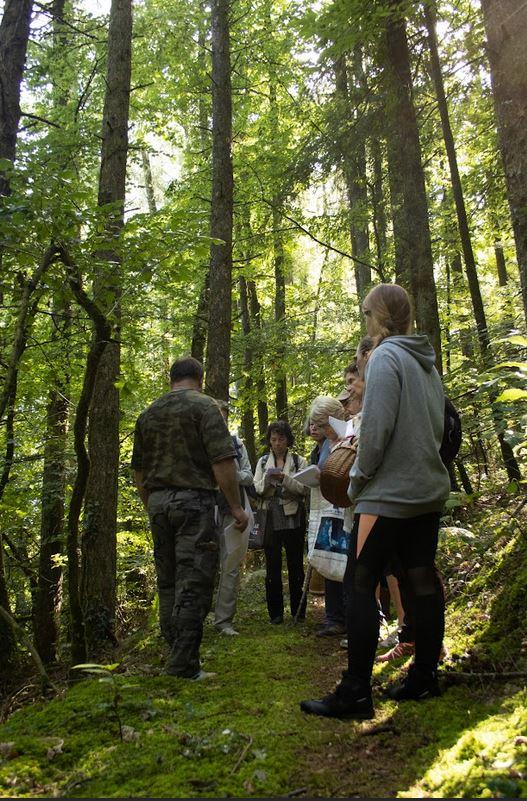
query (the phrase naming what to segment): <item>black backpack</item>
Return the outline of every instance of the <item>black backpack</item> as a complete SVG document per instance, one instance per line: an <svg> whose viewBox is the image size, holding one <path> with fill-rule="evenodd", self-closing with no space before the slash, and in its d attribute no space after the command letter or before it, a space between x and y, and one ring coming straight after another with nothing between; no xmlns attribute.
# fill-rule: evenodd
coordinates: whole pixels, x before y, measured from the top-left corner
<svg viewBox="0 0 527 801"><path fill-rule="evenodd" d="M461 445L462 437L462 429L461 420L458 412L450 399L445 394L444 429L442 441L439 452L442 460L447 468L454 460L458 453Z"/></svg>
<svg viewBox="0 0 527 801"><path fill-rule="evenodd" d="M294 453L293 452L292 456L295 469L295 473L299 471L299 459L298 454ZM270 454L268 453L262 457L261 461L262 469L265 469Z"/></svg>

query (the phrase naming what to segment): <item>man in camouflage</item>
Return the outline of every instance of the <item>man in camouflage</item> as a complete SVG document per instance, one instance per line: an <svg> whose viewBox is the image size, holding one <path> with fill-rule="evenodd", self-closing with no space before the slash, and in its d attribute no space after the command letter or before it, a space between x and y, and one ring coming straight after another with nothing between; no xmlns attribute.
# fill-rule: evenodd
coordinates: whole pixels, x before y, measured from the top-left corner
<svg viewBox="0 0 527 801"><path fill-rule="evenodd" d="M241 505L235 463L235 450L228 429L216 402L202 393L203 369L199 362L189 357L177 360L170 370L171 391L154 401L138 418L135 429L132 462L135 483L148 512L152 531L159 598L161 631L171 648L166 667L167 674L196 679L207 676L200 670L199 651L203 630L203 622L211 607L219 548L219 534L215 520L216 489L218 485L225 495L237 527L242 531L247 524L247 516Z"/></svg>

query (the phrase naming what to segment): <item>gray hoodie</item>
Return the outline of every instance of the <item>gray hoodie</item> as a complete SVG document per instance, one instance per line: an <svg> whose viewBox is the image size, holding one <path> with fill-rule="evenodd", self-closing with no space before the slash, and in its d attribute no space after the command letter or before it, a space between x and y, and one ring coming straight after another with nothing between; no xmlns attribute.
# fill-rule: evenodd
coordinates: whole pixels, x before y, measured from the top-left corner
<svg viewBox="0 0 527 801"><path fill-rule="evenodd" d="M366 380L358 454L350 473L349 498L356 502L355 512L399 518L406 518L441 510L449 494L450 486L448 472L439 455L444 426L444 394L441 380L435 366L435 354L426 336L422 335L388 336L373 352L367 365Z"/></svg>

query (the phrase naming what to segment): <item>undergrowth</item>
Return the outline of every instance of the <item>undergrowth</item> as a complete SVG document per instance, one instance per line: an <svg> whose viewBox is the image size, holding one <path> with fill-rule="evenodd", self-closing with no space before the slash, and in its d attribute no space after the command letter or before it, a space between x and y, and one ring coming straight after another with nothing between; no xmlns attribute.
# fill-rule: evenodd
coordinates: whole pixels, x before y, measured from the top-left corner
<svg viewBox="0 0 527 801"><path fill-rule="evenodd" d="M504 680L488 678L488 672L521 673L526 667L522 646L527 611L524 521L514 521L498 506L482 503L446 532L439 547L449 605L446 643L452 656L444 669L473 674L461 681L446 681L443 696L424 703L396 704L383 696L381 687L398 673L402 664L377 666L375 673L376 720L362 723L306 717L299 711L299 700L327 693L345 665L345 654L334 641L313 636L322 615L321 600L311 598L307 624L269 626L265 612L262 570L246 574L238 617L239 637L222 637L207 624L202 651L205 669L219 674L209 682L195 683L160 675L165 651L154 625L132 636L113 660L118 664L109 682L92 677L62 690L54 699L29 705L15 712L0 729L0 792L8 797L264 797L281 796L342 797L525 797L527 790L527 695L521 674Z"/></svg>

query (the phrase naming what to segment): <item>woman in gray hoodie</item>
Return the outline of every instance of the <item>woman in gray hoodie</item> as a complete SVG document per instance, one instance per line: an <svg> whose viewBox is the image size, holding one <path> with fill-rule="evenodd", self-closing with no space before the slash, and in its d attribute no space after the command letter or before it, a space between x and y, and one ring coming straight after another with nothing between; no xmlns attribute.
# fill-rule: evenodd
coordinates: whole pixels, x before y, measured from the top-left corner
<svg viewBox="0 0 527 801"><path fill-rule="evenodd" d="M344 585L348 602L348 669L334 692L322 699L301 702L304 712L331 717L370 718L374 715L371 693L371 676L377 644L379 621L375 599L375 589L385 566L396 555L406 572L414 599L415 615L415 658L405 680L389 693L397 700L422 699L439 694L436 672L444 631L444 598L435 563L440 515L450 490L448 472L439 455L444 426L444 395L441 380L435 366L435 353L426 336L411 333L413 316L408 293L398 285L381 284L370 291L363 304L368 334L375 338L376 346L368 361L359 450L350 474L349 498L355 502L354 526Z"/></svg>

